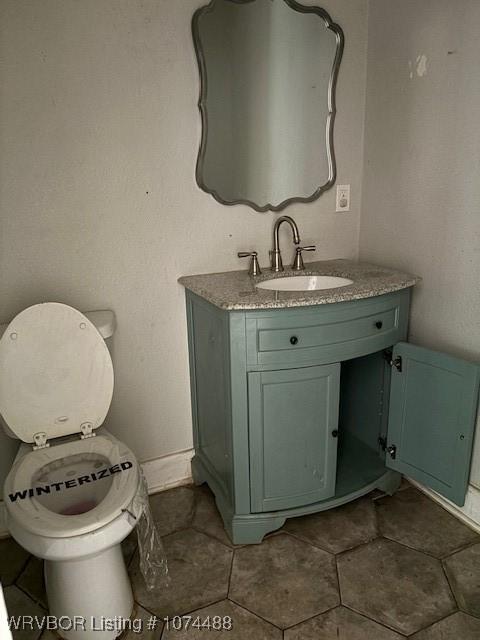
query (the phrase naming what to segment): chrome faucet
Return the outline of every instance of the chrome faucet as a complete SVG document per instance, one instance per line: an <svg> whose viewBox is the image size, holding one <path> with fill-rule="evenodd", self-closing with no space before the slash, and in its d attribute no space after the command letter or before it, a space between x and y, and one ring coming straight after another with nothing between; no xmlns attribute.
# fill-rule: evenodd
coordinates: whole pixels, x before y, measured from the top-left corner
<svg viewBox="0 0 480 640"><path fill-rule="evenodd" d="M294 242L297 246L300 242L300 238L298 228L294 220L289 216L284 215L276 220L273 231L273 250L270 252L271 256L271 270L275 272L280 272L284 270L279 245L279 228L283 222L288 222L292 230Z"/></svg>
<svg viewBox="0 0 480 640"><path fill-rule="evenodd" d="M248 273L251 276L256 276L261 275L262 271L261 271L258 259L258 255L256 251L252 251L250 252L238 252L238 257L241 258L251 257L251 259Z"/></svg>

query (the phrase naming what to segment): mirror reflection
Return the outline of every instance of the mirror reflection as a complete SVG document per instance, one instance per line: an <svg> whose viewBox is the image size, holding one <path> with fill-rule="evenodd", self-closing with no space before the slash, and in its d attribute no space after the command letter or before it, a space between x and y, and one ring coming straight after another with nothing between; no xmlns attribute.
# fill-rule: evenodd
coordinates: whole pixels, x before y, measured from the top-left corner
<svg viewBox="0 0 480 640"><path fill-rule="evenodd" d="M333 124L335 113L335 84L343 48L343 33L322 8L301 5L291 0L212 0L210 4L198 10L193 19L193 32L201 78L200 107L203 125L202 140L197 165L197 181L200 187L225 204L245 203L260 211L284 209L291 201L312 201L335 182L335 161L333 147Z"/></svg>

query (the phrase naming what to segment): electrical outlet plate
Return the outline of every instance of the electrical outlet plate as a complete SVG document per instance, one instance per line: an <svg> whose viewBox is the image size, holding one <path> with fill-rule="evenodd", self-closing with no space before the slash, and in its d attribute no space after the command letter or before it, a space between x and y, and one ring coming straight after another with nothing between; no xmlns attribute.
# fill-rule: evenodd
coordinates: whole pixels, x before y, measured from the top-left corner
<svg viewBox="0 0 480 640"><path fill-rule="evenodd" d="M350 185L337 185L336 196L336 212L350 212Z"/></svg>

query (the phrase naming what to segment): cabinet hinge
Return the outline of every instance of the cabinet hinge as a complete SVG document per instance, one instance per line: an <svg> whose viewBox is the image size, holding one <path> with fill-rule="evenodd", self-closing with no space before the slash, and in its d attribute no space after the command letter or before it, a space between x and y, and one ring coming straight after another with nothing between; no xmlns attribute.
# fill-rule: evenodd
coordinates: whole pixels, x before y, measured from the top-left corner
<svg viewBox="0 0 480 640"><path fill-rule="evenodd" d="M384 359L389 363L391 367L396 367L397 371L402 372L402 357L400 356L395 357L397 358L393 358L393 354L392 350L388 349L383 352Z"/></svg>
<svg viewBox="0 0 480 640"><path fill-rule="evenodd" d="M387 452L394 461L396 459L396 455L397 449L396 445L389 445L386 450Z"/></svg>
<svg viewBox="0 0 480 640"><path fill-rule="evenodd" d="M392 459L396 459L396 455L397 449L396 445L392 445L388 446L387 439L381 436L378 438L378 442L382 450L383 451L388 453Z"/></svg>

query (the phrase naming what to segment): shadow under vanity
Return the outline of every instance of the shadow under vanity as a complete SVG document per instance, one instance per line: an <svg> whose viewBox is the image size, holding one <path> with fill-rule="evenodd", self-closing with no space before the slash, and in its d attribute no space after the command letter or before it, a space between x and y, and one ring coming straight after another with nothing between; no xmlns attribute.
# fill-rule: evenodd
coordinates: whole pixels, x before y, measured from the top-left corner
<svg viewBox="0 0 480 640"><path fill-rule="evenodd" d="M371 265L337 260L309 264L305 274L324 274L351 278L352 285L330 290L283 292L256 288L258 283L273 275L252 278L245 271L185 277L179 280L186 287L195 454L192 465L195 483L209 483L233 543L259 543L265 534L282 526L286 519L339 506L378 488L392 494L398 487L403 472L459 504L463 504L468 480L478 391L478 366L406 343L411 288L419 280L413 276Z"/></svg>

